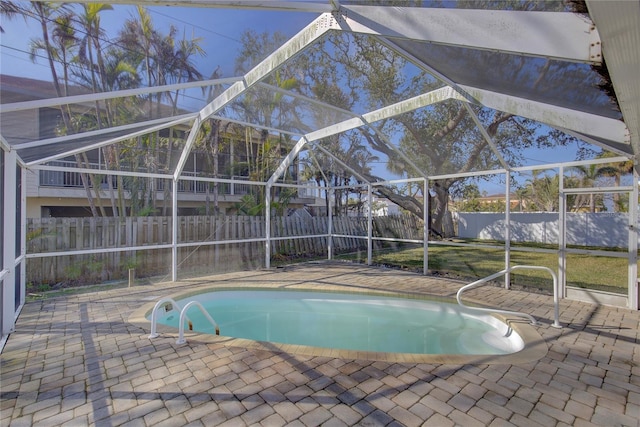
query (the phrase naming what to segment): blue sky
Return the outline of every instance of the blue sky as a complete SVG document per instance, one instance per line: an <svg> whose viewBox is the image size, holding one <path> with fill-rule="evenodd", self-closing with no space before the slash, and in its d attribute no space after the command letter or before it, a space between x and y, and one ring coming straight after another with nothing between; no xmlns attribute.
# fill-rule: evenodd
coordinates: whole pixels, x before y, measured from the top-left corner
<svg viewBox="0 0 640 427"><path fill-rule="evenodd" d="M197 37L202 38L201 44L208 56L197 59L197 66L206 78L219 66L223 77L234 76L234 62L241 44L240 37L245 30L251 29L259 33L279 31L291 37L318 16L314 13L305 13L196 8L160 7L148 7L155 28L163 34L167 34L171 23L178 29L178 39L184 33L187 38ZM40 57L35 64L29 58L29 40L41 37L39 24L33 18L26 21L19 16L10 21L2 17L1 24L6 33L0 35L1 44L0 73L46 80L50 80L50 73L46 60ZM113 41L126 18L138 16L134 6L114 5L114 10L104 11L101 15L102 28L106 31L106 38ZM575 159L575 147L554 149L553 159L549 159L549 152L532 149L524 153L529 164L538 164ZM481 187L489 193L504 193L504 184L497 183L482 183Z"/></svg>
<svg viewBox="0 0 640 427"><path fill-rule="evenodd" d="M257 11L248 11L221 9L163 7L148 7L155 27L164 34L168 33L171 22L178 30L179 38L184 33L187 38L198 37L203 39L202 46L207 53L206 57L197 61L201 71L207 77L220 65L224 77L235 76L233 70L234 60L241 45L240 36L247 29L252 29L258 33L279 31L287 35L293 35L313 20L317 15L312 13ZM39 24L33 18L26 21L20 17L9 20L2 16L1 25L5 31L0 37L1 42L0 73L42 79L50 79L50 73L45 58L39 58L35 64L29 58L29 41L33 38L42 38ZM134 6L113 5L115 9L101 13L101 26L106 31L108 39L113 39L125 20L138 14Z"/></svg>

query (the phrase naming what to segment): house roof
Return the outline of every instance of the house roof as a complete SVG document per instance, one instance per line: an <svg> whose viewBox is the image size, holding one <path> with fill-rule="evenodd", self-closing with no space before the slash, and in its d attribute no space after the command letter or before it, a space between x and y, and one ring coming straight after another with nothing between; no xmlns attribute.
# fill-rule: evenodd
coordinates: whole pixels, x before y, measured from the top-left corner
<svg viewBox="0 0 640 427"><path fill-rule="evenodd" d="M56 92L52 82L12 75L0 74L0 83L2 104L6 104L19 102L46 99L56 97ZM69 86L69 95L76 95L87 94L90 92L83 88L75 86Z"/></svg>
<svg viewBox="0 0 640 427"><path fill-rule="evenodd" d="M129 128L118 127L104 130L100 137L62 137L53 141L31 141L27 144L7 141L28 164L35 164L87 147L94 147L178 123L190 125L195 132L204 119L218 117L289 135L297 141L276 174L281 173L303 148L323 149L321 140L365 126L376 132L374 124L440 103L455 102L465 105L488 144L505 168L510 167L477 118L474 108L479 106L537 121L624 156L635 157L640 149L640 80L636 71L640 68L640 3L623 1L604 2L586 1L589 15L566 12L465 9L424 7L403 7L354 1L285 1L173 0L153 3L206 8L249 8L268 11L301 11L315 13L317 17L298 33L244 75L229 79L188 83L202 93L215 86L219 88L217 97L209 100L203 95L178 115L162 115L153 119L140 119ZM296 60L312 46L322 43L331 34L364 36L407 59L406 73L428 72L433 78L432 90L371 108L359 103L351 112L339 106L267 84L267 79L283 66L299 67ZM274 124L273 120L241 117L230 105L248 96L256 91L270 91L302 109L297 120ZM134 91L92 95L44 102L27 100L38 90L25 91L26 103L3 98L0 113L32 109L47 105L82 102L132 95ZM179 176L196 134L192 131L173 176ZM407 176L429 176L429 171L419 170L407 153L399 153L412 171ZM179 90L184 84L150 89L146 91ZM392 135L387 134L382 137L396 151ZM599 87L610 79L612 91L608 92ZM3 78L2 87L12 82Z"/></svg>

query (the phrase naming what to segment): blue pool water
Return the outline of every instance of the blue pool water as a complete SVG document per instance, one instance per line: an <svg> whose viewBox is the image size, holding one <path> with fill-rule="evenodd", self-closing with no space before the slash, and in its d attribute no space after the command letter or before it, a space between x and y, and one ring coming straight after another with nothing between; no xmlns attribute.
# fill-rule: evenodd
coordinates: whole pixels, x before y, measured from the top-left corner
<svg viewBox="0 0 640 427"><path fill-rule="evenodd" d="M221 335L252 340L338 349L397 353L444 354L509 354L521 350L525 344L519 336L496 318L454 304L424 300L387 297L373 295L301 291L257 290L235 290L231 291L215 291L196 295L177 301L182 308L191 300L199 301L219 325ZM197 308L193 307L187 313L193 324L194 331L213 334L214 329ZM172 310L159 317L159 323L178 328L179 312Z"/></svg>

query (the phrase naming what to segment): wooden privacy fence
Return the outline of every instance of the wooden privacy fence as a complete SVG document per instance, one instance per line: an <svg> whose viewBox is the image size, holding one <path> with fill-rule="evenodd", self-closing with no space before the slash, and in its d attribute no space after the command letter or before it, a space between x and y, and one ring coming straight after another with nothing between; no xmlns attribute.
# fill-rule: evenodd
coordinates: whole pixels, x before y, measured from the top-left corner
<svg viewBox="0 0 640 427"><path fill-rule="evenodd" d="M35 254L74 251L98 251L88 254L30 257L27 261L27 281L33 284L73 282L91 283L125 278L129 268L135 268L138 277L169 274L171 266L171 248L115 251L118 247L123 249L159 245L170 245L172 240L172 217L127 217L123 218L33 218L27 220L27 254ZM180 270L195 274L258 268L264 265L264 241L238 242L249 239L264 239L266 235L264 217L240 216L184 216L178 218L178 244L186 244L178 250ZM272 256L278 257L323 256L327 254L328 217L274 217L271 224ZM422 224L415 216L400 216L374 218L372 234L376 237L407 239L422 239ZM367 237L367 218L333 217L333 235ZM337 253L366 249L367 240L354 237L334 237L333 248ZM389 244L375 240L375 249Z"/></svg>

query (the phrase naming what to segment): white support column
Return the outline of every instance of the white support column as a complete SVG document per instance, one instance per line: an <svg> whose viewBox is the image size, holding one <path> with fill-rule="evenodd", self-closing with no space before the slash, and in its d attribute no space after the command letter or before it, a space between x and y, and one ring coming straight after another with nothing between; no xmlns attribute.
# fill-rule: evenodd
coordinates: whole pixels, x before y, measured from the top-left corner
<svg viewBox="0 0 640 427"><path fill-rule="evenodd" d="M334 195L334 190L330 187L327 192L328 202L328 235L327 239L328 249L327 248L328 254L328 260L333 260L333 202L332 202Z"/></svg>
<svg viewBox="0 0 640 427"><path fill-rule="evenodd" d="M638 182L640 178L638 172L634 167L633 177L634 181L633 190L630 195L629 206L629 236L628 251L629 255L628 262L628 307L634 310L639 310L638 273L638 269L637 265L638 259L638 199L639 195Z"/></svg>
<svg viewBox="0 0 640 427"><path fill-rule="evenodd" d="M558 276L559 298L566 298L566 218L566 195L564 189L564 168L560 165L559 172L559 202L558 235L559 239L558 262Z"/></svg>
<svg viewBox="0 0 640 427"><path fill-rule="evenodd" d="M369 209L368 212L368 225L367 234L368 232L367 239L368 244L367 253L367 264L372 266L372 248L373 220L373 214L372 216L373 206L372 185L368 183L367 188Z"/></svg>
<svg viewBox="0 0 640 427"><path fill-rule="evenodd" d="M177 201L178 193L178 179L174 178L172 181L172 268L171 272L172 277L172 281L175 282L178 280L178 253L177 249L178 237L178 199Z"/></svg>
<svg viewBox="0 0 640 427"><path fill-rule="evenodd" d="M272 186L268 183L264 189L265 193L265 238L266 236L265 245L265 268L270 268L271 250L271 190Z"/></svg>
<svg viewBox="0 0 640 427"><path fill-rule="evenodd" d="M26 300L26 258L25 258L27 249L26 244L27 214L26 183L26 168L22 167L21 169L22 173L21 182L22 182L21 189L21 237L21 251L19 255L22 260L20 264L20 281L21 285L20 292L20 307L22 307Z"/></svg>
<svg viewBox="0 0 640 427"><path fill-rule="evenodd" d="M434 90L381 108L364 114L360 117L351 118L308 133L305 136L308 141L316 141L354 129L393 117L431 105L437 104L452 98L458 99L460 95L450 87L443 87Z"/></svg>
<svg viewBox="0 0 640 427"><path fill-rule="evenodd" d="M506 204L505 209L505 268L508 271L505 275L505 289L510 289L510 273L508 270L510 267L510 240L511 236L510 229L511 229L510 218L511 211L510 204L510 196L511 188L510 183L511 175L508 169L505 175L506 179L506 187L505 200Z"/></svg>
<svg viewBox="0 0 640 427"><path fill-rule="evenodd" d="M429 216L429 180L425 178L424 180L423 193L423 275L427 276L428 272L428 255L429 233L430 229Z"/></svg>
<svg viewBox="0 0 640 427"><path fill-rule="evenodd" d="M8 271L2 282L2 336L4 337L14 331L15 321L15 282L17 273L15 268L16 252L16 234L15 230L16 224L16 179L17 157L16 150L5 152L5 169L3 178L4 192L4 224L2 225L4 230L3 237L3 266Z"/></svg>

